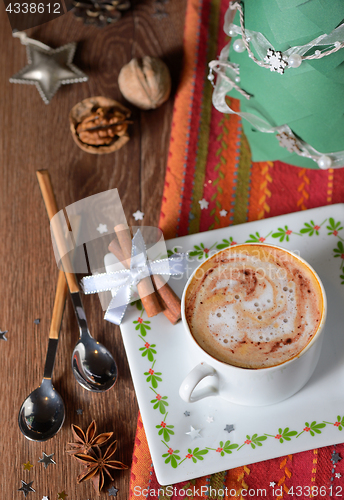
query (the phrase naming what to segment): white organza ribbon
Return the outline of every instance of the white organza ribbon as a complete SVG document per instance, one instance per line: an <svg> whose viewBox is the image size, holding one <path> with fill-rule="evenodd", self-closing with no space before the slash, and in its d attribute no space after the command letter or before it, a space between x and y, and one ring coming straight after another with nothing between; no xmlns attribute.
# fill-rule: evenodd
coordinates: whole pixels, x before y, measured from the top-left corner
<svg viewBox="0 0 344 500"><path fill-rule="evenodd" d="M333 168L339 168L344 166L344 151L329 153L321 153L293 133L288 125L275 126L266 120L252 113L244 112L236 112L226 103L226 96L233 88L237 88L237 82L240 81L239 74L240 74L239 65L232 63L228 60L230 41L222 50L218 60L211 61L209 64L210 72L208 79L212 82L214 79L213 72L217 73L217 77L212 98L213 105L219 112L226 113L235 114L246 120L259 132L276 134L289 137L290 141L296 146L292 149L286 148L302 157L308 158L316 162L320 168L324 169ZM328 35L322 35L305 46L299 47L293 47L282 54L293 53L304 53L314 46L332 42L335 38L338 39L339 33L344 39L344 24ZM246 34L251 37L250 43L255 39L255 47L258 54L261 50L261 57L266 54L265 48L272 47L262 34L246 30ZM241 28L232 24L235 13L228 8L225 18L224 30L228 35L230 30L236 29L241 35ZM279 143L284 148L287 141L284 141ZM243 91L246 96L251 96ZM268 45L265 45L265 40Z"/></svg>
<svg viewBox="0 0 344 500"><path fill-rule="evenodd" d="M312 49L319 47L323 48L327 46L333 46L344 41L344 23L341 24L330 33L321 35L308 43L304 45L291 47L281 53L286 60L291 54L296 54L303 56ZM265 37L262 33L250 30L245 28L245 33L246 37L255 50L258 55L263 61L269 48L275 50L273 46ZM235 18L236 11L232 9L228 9L225 16L224 31L229 36L242 35L242 31L241 26L233 24L234 16Z"/></svg>
<svg viewBox="0 0 344 500"><path fill-rule="evenodd" d="M106 311L104 318L113 323L119 325L123 318L128 305L131 301L132 293L133 289L142 279L151 275L166 275L170 276L183 274L186 269L186 254L173 254L170 258L148 261L146 246L141 231L137 230L132 241L131 262L130 269L125 269L117 271L88 276L82 279L83 290L85 294L93 294L108 291L112 291L113 297Z"/></svg>

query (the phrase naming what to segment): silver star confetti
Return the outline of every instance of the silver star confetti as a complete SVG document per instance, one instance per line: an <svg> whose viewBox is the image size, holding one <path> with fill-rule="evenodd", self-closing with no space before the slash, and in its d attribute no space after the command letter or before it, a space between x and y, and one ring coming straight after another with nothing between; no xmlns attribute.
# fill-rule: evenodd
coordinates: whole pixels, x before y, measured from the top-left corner
<svg viewBox="0 0 344 500"><path fill-rule="evenodd" d="M28 38L26 34L21 32L13 35L20 38L22 43L27 46L27 55L28 65L10 78L10 83L31 84L36 86L44 102L48 104L60 87L62 85L88 81L88 77L72 63L76 48L77 43L70 43L55 49L50 48L50 47L35 40Z"/></svg>
<svg viewBox="0 0 344 500"><path fill-rule="evenodd" d="M184 414L187 418L188 417L190 416L190 412L189 411L185 411Z"/></svg>
<svg viewBox="0 0 344 500"><path fill-rule="evenodd" d="M40 318L38 318L34 320L34 324L36 324L36 325L40 324Z"/></svg>
<svg viewBox="0 0 344 500"><path fill-rule="evenodd" d="M8 340L5 336L6 333L8 333L8 330L4 331L1 331L0 329L0 340L8 341L6 340Z"/></svg>
<svg viewBox="0 0 344 500"><path fill-rule="evenodd" d="M25 497L27 496L29 492L35 492L35 491L31 486L33 483L33 481L27 483L21 479L22 487L18 489L18 491L22 491Z"/></svg>
<svg viewBox="0 0 344 500"><path fill-rule="evenodd" d="M185 433L185 434L189 435L192 441L193 440L197 438L202 437L200 434L201 429L195 429L191 424L190 429L191 430Z"/></svg>
<svg viewBox="0 0 344 500"><path fill-rule="evenodd" d="M214 421L214 417L210 416L208 416L206 420L208 423L212 423Z"/></svg>
<svg viewBox="0 0 344 500"><path fill-rule="evenodd" d="M225 428L223 429L229 433L233 431L234 431L234 425L232 424L229 425L228 423Z"/></svg>
<svg viewBox="0 0 344 500"><path fill-rule="evenodd" d="M117 495L117 493L119 490L113 486L111 488L107 490L110 497L111 496L116 497Z"/></svg>
<svg viewBox="0 0 344 500"><path fill-rule="evenodd" d="M331 458L332 462L335 464L337 463L342 459L338 453L334 452L333 451Z"/></svg>
<svg viewBox="0 0 344 500"><path fill-rule="evenodd" d="M83 414L83 410L80 408L76 410L76 412L78 415L82 415Z"/></svg>
<svg viewBox="0 0 344 500"><path fill-rule="evenodd" d="M144 213L138 210L136 212L132 214L135 220L137 221L139 220L143 220L144 214Z"/></svg>
<svg viewBox="0 0 344 500"><path fill-rule="evenodd" d="M54 454L54 453L47 455L43 452L43 457L38 460L39 463L43 463L45 467L45 469L51 464L56 464L56 463L52 458Z"/></svg>

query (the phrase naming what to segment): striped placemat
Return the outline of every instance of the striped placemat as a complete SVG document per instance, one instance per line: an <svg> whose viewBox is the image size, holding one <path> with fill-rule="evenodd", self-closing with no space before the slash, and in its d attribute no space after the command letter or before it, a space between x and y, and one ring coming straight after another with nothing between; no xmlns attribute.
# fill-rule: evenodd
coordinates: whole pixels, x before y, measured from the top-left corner
<svg viewBox="0 0 344 500"><path fill-rule="evenodd" d="M323 171L302 169L279 162L252 163L249 145L243 132L240 118L235 115L222 115L211 105L212 87L207 78L209 61L215 59L227 41L223 29L224 15L228 7L228 0L188 0L185 24L184 45L184 66L178 92L175 99L171 137L159 227L164 231L165 239L303 210L344 201L344 169ZM182 496L180 489L192 493L191 498L256 498L260 496L273 499L292 498L293 494L302 498L344 496L344 459L344 445L322 448L237 468L179 484L174 488L160 487L156 479L141 419L139 415L132 463L130 499L148 497L178 499ZM231 100L231 107L239 111L239 102ZM267 481L276 484L266 489ZM266 492L261 495L258 490L265 488Z"/></svg>

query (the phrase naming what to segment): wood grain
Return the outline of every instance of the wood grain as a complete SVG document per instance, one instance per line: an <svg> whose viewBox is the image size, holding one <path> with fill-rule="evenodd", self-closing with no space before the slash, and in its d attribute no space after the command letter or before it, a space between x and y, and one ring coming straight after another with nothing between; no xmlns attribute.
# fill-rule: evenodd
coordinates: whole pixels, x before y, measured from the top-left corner
<svg viewBox="0 0 344 500"><path fill-rule="evenodd" d="M9 78L26 64L26 51L17 39L12 38L10 25L3 5L0 1L0 84L1 106L0 147L0 222L2 241L0 246L1 296L0 328L7 331L8 342L0 342L0 366L2 382L2 409L0 416L2 453L0 463L0 471L3 479L1 498L11 499L24 498L22 492L17 492L22 480L32 483L36 493L30 493L27 498L40 500L45 495L54 500L59 492L65 491L69 500L96 499L91 483L76 484L76 478L80 472L80 465L64 452L71 439L71 422L85 428L95 418L100 432L113 431L118 441L118 450L114 458L130 466L134 442L138 407L119 328L103 320L103 313L97 296L85 296L83 300L92 334L112 351L118 365L119 377L114 389L100 395L83 390L75 381L71 367L71 355L78 337L78 328L69 298L65 310L55 366L53 384L64 399L66 410L66 421L58 435L44 443L29 442L22 435L17 424L18 411L23 400L42 380L58 272L53 253L48 220L35 173L39 169L49 169L59 209L85 197L117 187L130 225L134 224L133 213L137 210L144 211L144 225L157 225L159 216L171 125L174 93L176 89L182 64L182 40L186 0L170 0L166 5L167 17L159 19L152 16L155 10L153 0L135 1L133 7L116 25L101 29L84 26L69 13L51 22L28 31L29 35L55 48L71 41L78 41L74 63L89 75L89 82L63 86L48 105L44 104L34 86L9 84ZM131 140L120 150L110 155L94 156L81 151L73 141L69 128L68 114L77 102L94 95L102 95L114 98L131 109L133 122L129 129ZM121 97L117 83L119 71L130 59L144 54L161 57L170 69L173 82L173 92L169 101L156 110L143 112L130 105ZM115 472L115 487L119 489L117 499L128 499L130 470ZM43 452L53 454L56 464L45 469L38 461ZM23 464L29 461L35 466L30 471L24 470ZM75 412L79 407L84 412L80 415ZM33 324L36 318L41 319L40 324ZM102 498L109 498L106 490Z"/></svg>

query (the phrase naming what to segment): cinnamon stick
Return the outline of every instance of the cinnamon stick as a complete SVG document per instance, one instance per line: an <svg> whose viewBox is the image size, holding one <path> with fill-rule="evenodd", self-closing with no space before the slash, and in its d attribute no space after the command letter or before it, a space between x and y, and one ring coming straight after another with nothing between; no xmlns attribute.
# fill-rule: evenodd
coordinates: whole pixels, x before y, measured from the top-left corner
<svg viewBox="0 0 344 500"><path fill-rule="evenodd" d="M130 265L130 261L126 261L123 254L122 250L118 242L117 238L112 240L108 246L109 251L114 254L121 263L128 269L129 269Z"/></svg>
<svg viewBox="0 0 344 500"><path fill-rule="evenodd" d="M152 317L163 311L163 308L156 294L150 277L145 277L137 285L137 289L143 305L148 317ZM118 242L124 258L123 264L129 268L130 266L131 251L132 245L130 230L124 224L120 224L114 227L118 240ZM111 247L117 246L115 242Z"/></svg>
<svg viewBox="0 0 344 500"><path fill-rule="evenodd" d="M152 280L156 290L162 303L164 307L164 311L163 311L165 315L173 325L177 323L181 318L181 301L179 298L169 285L168 283L165 283L164 279L159 275L152 275Z"/></svg>
<svg viewBox="0 0 344 500"><path fill-rule="evenodd" d="M177 323L181 318L181 302L179 298L171 288L167 282L166 284L162 277L157 275L153 275L152 278L153 283L155 286L155 290L159 297L159 300L162 305L163 311L164 314L167 318L173 325ZM126 268L130 268L130 260L125 260L121 247L116 237L114 240L112 240L108 247L109 251L113 253L123 264Z"/></svg>

